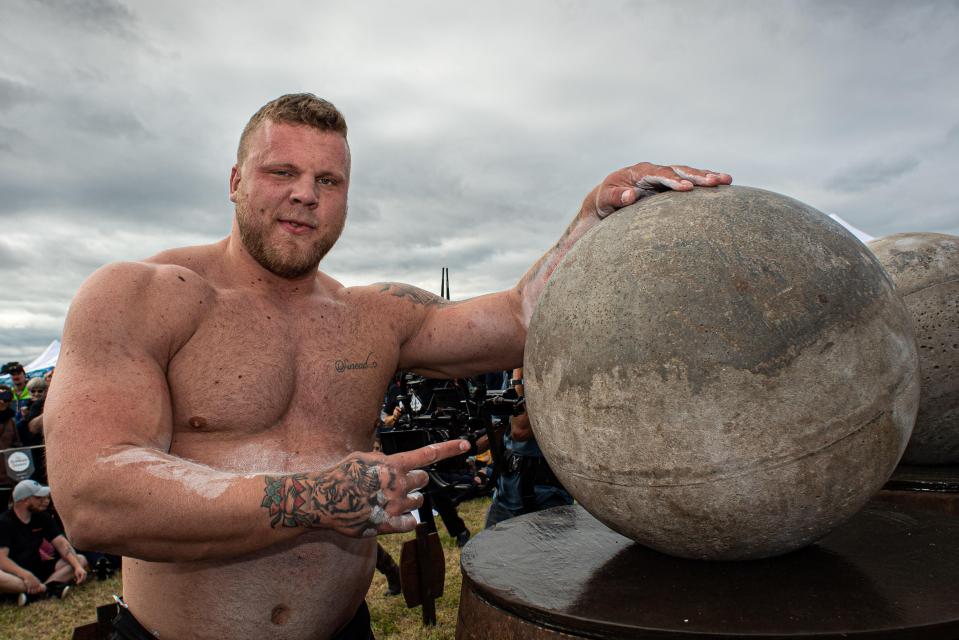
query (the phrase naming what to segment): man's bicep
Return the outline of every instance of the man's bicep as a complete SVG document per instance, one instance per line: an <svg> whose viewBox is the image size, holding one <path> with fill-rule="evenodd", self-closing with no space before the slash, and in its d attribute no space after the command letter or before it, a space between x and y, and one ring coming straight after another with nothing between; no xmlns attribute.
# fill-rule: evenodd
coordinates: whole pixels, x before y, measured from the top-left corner
<svg viewBox="0 0 959 640"><path fill-rule="evenodd" d="M504 291L450 304L439 304L425 310L420 323L401 349L400 368L440 377L461 377L490 371L507 369L521 365L526 333L519 319L519 306L513 291Z"/></svg>
<svg viewBox="0 0 959 640"><path fill-rule="evenodd" d="M111 281L86 283L74 301L66 322L62 349L57 368L57 379L45 409L46 438L56 457L62 462L64 449L90 454L90 449L127 444L167 448L171 437L171 414L168 388L162 359L164 335L145 316L144 308L149 306L138 288L123 282L111 289Z"/></svg>

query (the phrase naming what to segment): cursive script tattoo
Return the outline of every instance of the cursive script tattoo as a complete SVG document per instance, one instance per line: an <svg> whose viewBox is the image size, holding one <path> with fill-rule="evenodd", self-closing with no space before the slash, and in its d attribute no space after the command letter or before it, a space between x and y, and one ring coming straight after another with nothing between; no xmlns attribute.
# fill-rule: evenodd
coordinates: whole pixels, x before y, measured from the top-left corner
<svg viewBox="0 0 959 640"><path fill-rule="evenodd" d="M338 373L342 373L346 371L361 369L374 369L378 367L378 363L374 358L371 351L363 362L353 362L347 359L336 360L334 364L335 371Z"/></svg>
<svg viewBox="0 0 959 640"><path fill-rule="evenodd" d="M315 527L326 526L336 529L346 529L364 533L382 521L385 499L381 487L382 481L380 474L388 470L385 486L391 489L396 485L396 471L390 467L352 457L321 474L299 473L281 476L265 476L265 495L260 506L268 510L271 527Z"/></svg>
<svg viewBox="0 0 959 640"><path fill-rule="evenodd" d="M406 298L416 304L427 306L438 305L450 305L455 303L440 297L434 294L414 286L400 283L376 283L381 286L380 293L384 293L388 292L392 295L396 297Z"/></svg>

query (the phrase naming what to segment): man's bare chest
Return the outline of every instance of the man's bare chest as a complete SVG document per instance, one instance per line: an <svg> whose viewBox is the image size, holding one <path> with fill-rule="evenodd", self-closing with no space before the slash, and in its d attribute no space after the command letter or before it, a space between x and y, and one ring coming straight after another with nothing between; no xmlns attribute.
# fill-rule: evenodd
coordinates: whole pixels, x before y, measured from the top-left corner
<svg viewBox="0 0 959 640"><path fill-rule="evenodd" d="M368 441L385 391L397 364L399 347L388 323L357 306L329 301L286 309L261 299L220 294L188 340L170 360L167 373L171 396L174 443L258 441L277 443L294 450L301 446L314 449L320 443L331 454L336 450L353 448L358 429Z"/></svg>

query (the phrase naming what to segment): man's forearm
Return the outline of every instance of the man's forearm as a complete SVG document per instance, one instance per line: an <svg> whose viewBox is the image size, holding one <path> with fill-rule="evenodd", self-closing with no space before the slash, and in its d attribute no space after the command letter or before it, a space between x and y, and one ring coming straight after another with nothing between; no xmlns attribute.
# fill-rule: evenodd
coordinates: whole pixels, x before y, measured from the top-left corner
<svg viewBox="0 0 959 640"><path fill-rule="evenodd" d="M524 327L528 327L532 314L538 300L550 277L562 259L579 239L588 231L601 221L595 213L584 208L577 215L554 246L535 263L524 275L516 287L521 303L521 320Z"/></svg>
<svg viewBox="0 0 959 640"><path fill-rule="evenodd" d="M441 454L444 458L462 451L459 441L390 457L369 453L354 453L329 468L315 472L243 475L228 473L142 447L121 447L99 457L85 475L77 474L72 485L65 487L68 499L59 501L69 535L79 547L111 552L150 561L165 562L231 558L254 552L293 538L311 529L327 529L353 537L411 529L415 523L407 512L420 506L422 498L408 493L426 483L426 473L419 472L415 479L388 460L415 454L428 464Z"/></svg>
<svg viewBox="0 0 959 640"><path fill-rule="evenodd" d="M0 556L0 570L13 575L23 580L27 579L33 575L31 572L21 567L6 555Z"/></svg>
<svg viewBox="0 0 959 640"><path fill-rule="evenodd" d="M269 513L261 506L264 496L265 476L232 474L142 447L113 448L99 457L86 473L75 473L65 491L58 492L58 502L69 536L79 547L161 562L235 557L268 547L301 534L303 529L278 529L271 527Z"/></svg>
<svg viewBox="0 0 959 640"><path fill-rule="evenodd" d="M534 308L545 285L560 261L574 244L590 229L616 210L634 204L644 198L665 190L688 191L696 187L713 187L731 183L732 179L728 174L701 170L681 165L663 166L646 163L640 163L611 173L586 196L579 212L555 246L542 257L524 276L516 288L522 301L521 320L527 328Z"/></svg>
<svg viewBox="0 0 959 640"><path fill-rule="evenodd" d="M71 544L63 536L59 536L51 542L62 558L67 562L76 570L82 566L80 563L77 555Z"/></svg>

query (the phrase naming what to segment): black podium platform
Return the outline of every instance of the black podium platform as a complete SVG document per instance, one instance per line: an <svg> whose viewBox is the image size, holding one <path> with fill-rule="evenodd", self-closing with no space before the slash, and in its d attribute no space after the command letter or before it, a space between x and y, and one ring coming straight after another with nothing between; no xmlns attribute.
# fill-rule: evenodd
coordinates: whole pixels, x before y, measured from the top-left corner
<svg viewBox="0 0 959 640"><path fill-rule="evenodd" d="M879 500L896 503L904 506L937 511L959 516L959 465L935 466L902 465L897 467L892 476L876 497Z"/></svg>
<svg viewBox="0 0 959 640"><path fill-rule="evenodd" d="M461 564L463 583L457 631L457 640L575 638L801 638L806 639L841 638L959 638L959 517L875 502L814 545L777 558L738 562L708 562L679 559L650 550L608 529L579 506L558 508L509 520L479 534L464 548Z"/></svg>

